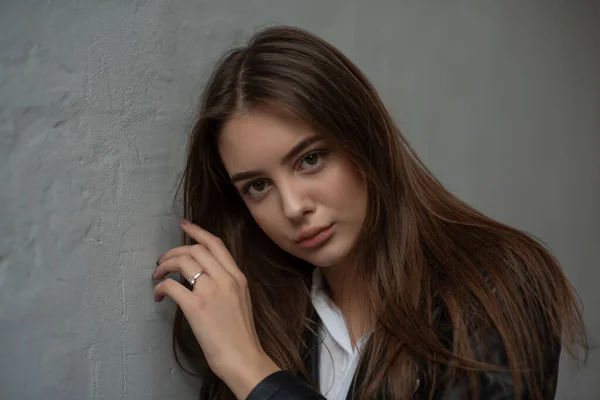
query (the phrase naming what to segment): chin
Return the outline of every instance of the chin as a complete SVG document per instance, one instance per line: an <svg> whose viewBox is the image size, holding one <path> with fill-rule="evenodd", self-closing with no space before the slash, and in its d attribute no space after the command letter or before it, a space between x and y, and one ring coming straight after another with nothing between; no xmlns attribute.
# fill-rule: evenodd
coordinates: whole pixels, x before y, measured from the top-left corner
<svg viewBox="0 0 600 400"><path fill-rule="evenodd" d="M340 260L336 258L337 259L318 259L312 258L310 259L305 259L305 262L306 261L317 267L325 268L330 267L332 267L338 264Z"/></svg>
<svg viewBox="0 0 600 400"><path fill-rule="evenodd" d="M345 260L349 252L348 250L335 247L337 246L328 246L326 245L321 248L316 250L309 254L304 254L300 256L304 260L318 267L329 267L334 266L340 264L344 260Z"/></svg>

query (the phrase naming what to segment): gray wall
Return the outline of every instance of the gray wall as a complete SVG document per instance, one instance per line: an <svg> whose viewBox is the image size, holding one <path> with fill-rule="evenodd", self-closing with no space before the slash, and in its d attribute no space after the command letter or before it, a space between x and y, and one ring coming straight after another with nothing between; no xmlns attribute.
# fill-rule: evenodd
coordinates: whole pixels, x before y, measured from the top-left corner
<svg viewBox="0 0 600 400"><path fill-rule="evenodd" d="M171 304L153 304L150 277L156 256L177 244L178 229L171 209L176 180L181 172L187 133L203 80L215 58L228 46L247 37L256 27L272 22L295 24L313 31L337 45L370 76L402 128L430 168L454 192L489 215L537 235L554 251L585 304L585 318L596 344L600 338L599 244L600 240L600 74L600 15L597 1L431 1L195 1L42 1L2 0L0 12L0 399L194 399L199 383L182 375L175 365L170 348ZM561 399L593 399L600 393L600 356L595 351L584 369L563 356L557 397Z"/></svg>

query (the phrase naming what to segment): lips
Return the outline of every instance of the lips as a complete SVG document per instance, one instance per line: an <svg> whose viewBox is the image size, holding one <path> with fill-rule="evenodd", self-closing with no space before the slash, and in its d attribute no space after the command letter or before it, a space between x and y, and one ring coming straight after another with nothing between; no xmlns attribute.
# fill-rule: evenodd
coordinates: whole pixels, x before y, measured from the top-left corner
<svg viewBox="0 0 600 400"><path fill-rule="evenodd" d="M296 243L300 243L302 242L313 238L323 231L331 227L331 225L327 225L329 226L314 227L303 230L295 241Z"/></svg>
<svg viewBox="0 0 600 400"><path fill-rule="evenodd" d="M332 223L330 226L313 228L303 231L296 241L299 246L304 249L314 249L319 248L327 242L334 234L334 228Z"/></svg>

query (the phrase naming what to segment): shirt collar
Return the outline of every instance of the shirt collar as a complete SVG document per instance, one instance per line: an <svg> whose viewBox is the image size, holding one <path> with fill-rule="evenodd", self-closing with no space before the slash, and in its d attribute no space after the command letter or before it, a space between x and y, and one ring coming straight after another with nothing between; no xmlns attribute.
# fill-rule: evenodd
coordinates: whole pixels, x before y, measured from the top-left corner
<svg viewBox="0 0 600 400"><path fill-rule="evenodd" d="M323 278L322 268L315 267L312 274L311 300L314 308L318 314L326 330L338 344L341 347L350 355L357 351L355 348L353 351L348 330L342 312L329 296L323 289ZM372 332L371 331L359 339L356 347L361 347Z"/></svg>

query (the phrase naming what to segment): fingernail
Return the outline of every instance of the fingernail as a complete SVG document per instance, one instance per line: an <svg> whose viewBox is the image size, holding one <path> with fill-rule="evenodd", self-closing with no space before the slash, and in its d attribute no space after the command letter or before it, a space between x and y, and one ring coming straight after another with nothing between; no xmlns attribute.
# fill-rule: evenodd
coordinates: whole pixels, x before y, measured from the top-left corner
<svg viewBox="0 0 600 400"><path fill-rule="evenodd" d="M184 226L190 225L191 223L191 222L187 220L182 218L182 219L179 220L180 224Z"/></svg>

